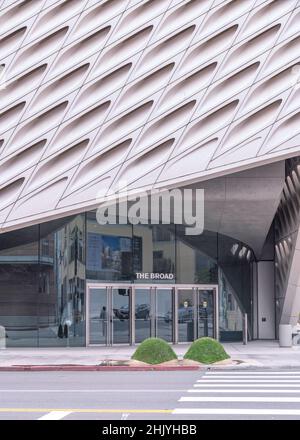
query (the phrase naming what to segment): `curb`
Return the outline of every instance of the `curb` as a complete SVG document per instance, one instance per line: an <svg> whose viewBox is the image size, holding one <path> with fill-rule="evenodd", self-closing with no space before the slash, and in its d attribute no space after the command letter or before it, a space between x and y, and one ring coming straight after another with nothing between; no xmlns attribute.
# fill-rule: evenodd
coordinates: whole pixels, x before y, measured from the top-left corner
<svg viewBox="0 0 300 440"><path fill-rule="evenodd" d="M109 371L107 372L116 371L195 371L201 369L201 367L195 366L177 366L171 367L155 365L151 366L144 366L140 367L136 366L118 366L82 365L12 365L14 366L0 367L0 372L37 371Z"/></svg>

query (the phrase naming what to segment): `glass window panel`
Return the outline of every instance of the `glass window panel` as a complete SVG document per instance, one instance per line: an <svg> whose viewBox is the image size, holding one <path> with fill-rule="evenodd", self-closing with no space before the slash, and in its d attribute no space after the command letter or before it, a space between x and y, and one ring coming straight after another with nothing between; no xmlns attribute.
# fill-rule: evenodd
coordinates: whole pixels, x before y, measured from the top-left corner
<svg viewBox="0 0 300 440"><path fill-rule="evenodd" d="M218 284L217 249L217 234L212 232L206 231L199 235L191 236L185 235L185 228L180 225L176 225L176 279L178 283L185 284Z"/></svg>
<svg viewBox="0 0 300 440"><path fill-rule="evenodd" d="M175 232L174 225L137 225L133 227L133 273L135 283L168 284L175 283Z"/></svg>
<svg viewBox="0 0 300 440"><path fill-rule="evenodd" d="M0 245L0 325L4 326L6 331L6 341L7 347L36 347L38 344L38 307L39 285L39 267L38 226L23 229L5 234L1 234Z"/></svg>
<svg viewBox="0 0 300 440"><path fill-rule="evenodd" d="M87 279L102 281L110 281L114 282L121 281L130 281L132 278L132 252L133 242L131 225L101 225L96 221L96 212L89 212L87 216L87 261L86 263Z"/></svg>
<svg viewBox="0 0 300 440"><path fill-rule="evenodd" d="M43 224L40 228L40 291L38 300L39 346L81 346L85 345L85 215L79 215L74 217Z"/></svg>
<svg viewBox="0 0 300 440"><path fill-rule="evenodd" d="M220 340L242 340L242 319L243 313L247 313L248 317L248 327L250 334L252 327L252 311L251 302L253 297L252 266L253 255L251 250L243 243L226 236L219 234L218 258L220 277L219 283L220 289L219 288L220 336Z"/></svg>
<svg viewBox="0 0 300 440"><path fill-rule="evenodd" d="M235 294L231 286L223 273L221 272L219 292L219 333L221 341L241 341L243 337L242 330L242 323L243 317L241 309L236 299Z"/></svg>

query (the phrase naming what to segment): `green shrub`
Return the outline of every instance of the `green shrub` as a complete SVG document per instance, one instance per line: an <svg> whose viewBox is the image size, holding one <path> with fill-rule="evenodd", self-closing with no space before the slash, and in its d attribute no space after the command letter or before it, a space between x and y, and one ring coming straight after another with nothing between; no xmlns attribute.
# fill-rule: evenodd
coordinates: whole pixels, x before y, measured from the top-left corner
<svg viewBox="0 0 300 440"><path fill-rule="evenodd" d="M163 362L169 361L177 358L176 354L168 343L162 339L158 338L148 338L143 341L138 347L132 357L132 359L140 361L151 364L159 364Z"/></svg>
<svg viewBox="0 0 300 440"><path fill-rule="evenodd" d="M225 351L223 347L217 340L207 337L203 337L193 342L184 357L186 359L197 361L202 363L209 364L220 361L230 358L230 357Z"/></svg>

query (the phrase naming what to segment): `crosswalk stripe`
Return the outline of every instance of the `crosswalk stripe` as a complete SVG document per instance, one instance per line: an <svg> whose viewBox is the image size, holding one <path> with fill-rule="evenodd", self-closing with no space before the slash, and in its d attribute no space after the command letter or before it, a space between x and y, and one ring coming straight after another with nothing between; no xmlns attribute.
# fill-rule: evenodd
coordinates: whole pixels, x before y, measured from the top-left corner
<svg viewBox="0 0 300 440"><path fill-rule="evenodd" d="M187 389L186 395L181 396L178 400L179 406L173 410L173 414L206 416L223 416L225 417L230 415L238 417L249 416L272 416L276 417L287 416L296 418L300 417L300 371L287 372L277 371L254 371L246 372L228 371L214 372L208 371L199 379L195 381L192 389ZM241 403L236 407L232 407L235 403Z"/></svg>
<svg viewBox="0 0 300 440"><path fill-rule="evenodd" d="M207 375L202 378L206 380L211 379L231 379L236 378L237 380L240 379L252 379L250 378L257 379L267 379L265 380L274 379L292 379L290 375L282 376L284 375L270 375L266 376L262 375L237 375L239 376L231 375L221 375L209 376ZM293 376L293 379L300 379L300 375L296 376Z"/></svg>
<svg viewBox="0 0 300 440"><path fill-rule="evenodd" d="M288 371L238 371L222 371L220 374L220 371L208 371L207 370L206 375L221 375L219 374L226 375L233 375L231 374L238 375L243 375L247 374L254 375L275 375L273 374L280 375L300 375L299 371L288 370Z"/></svg>
<svg viewBox="0 0 300 440"><path fill-rule="evenodd" d="M266 415L289 416L300 416L300 409L276 409L268 408L260 409L254 408L256 409L248 408L176 408L173 412L173 414L194 415L192 414L203 415L262 415L260 416Z"/></svg>
<svg viewBox="0 0 300 440"><path fill-rule="evenodd" d="M63 411L52 411L39 418L37 419L40 420L60 420L70 414L71 414L71 412Z"/></svg>
<svg viewBox="0 0 300 440"><path fill-rule="evenodd" d="M300 388L300 384L275 384L265 383L257 384L241 383L235 384L237 383L226 383L228 384L220 383L198 383L200 384L195 384L194 387L222 387L252 387L256 385L258 386L265 387L284 388L288 386L291 387L296 388Z"/></svg>
<svg viewBox="0 0 300 440"><path fill-rule="evenodd" d="M254 396L248 397L242 396L234 397L236 396L218 397L219 396L213 397L200 396L194 397L182 397L177 401L182 402L259 402L270 402L279 403L277 402L286 403L300 403L300 397L259 397L252 397Z"/></svg>
<svg viewBox="0 0 300 440"><path fill-rule="evenodd" d="M216 384L223 383L294 383L300 383L300 380L296 380L284 379L283 380L279 379L232 379L207 379L206 378L205 383L218 383ZM202 383L203 379L199 380L196 381Z"/></svg>
<svg viewBox="0 0 300 440"><path fill-rule="evenodd" d="M248 389L201 389L197 388L199 389L190 389L186 391L189 393L264 393L291 394L289 393L296 394L300 394L300 390L290 389L261 389L263 388L257 389L252 389L254 388Z"/></svg>

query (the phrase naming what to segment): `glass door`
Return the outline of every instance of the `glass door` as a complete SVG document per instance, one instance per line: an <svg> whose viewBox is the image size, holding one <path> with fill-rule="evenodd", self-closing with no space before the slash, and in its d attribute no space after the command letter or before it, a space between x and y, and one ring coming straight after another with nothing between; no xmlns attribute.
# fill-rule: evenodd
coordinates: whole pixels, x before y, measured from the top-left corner
<svg viewBox="0 0 300 440"><path fill-rule="evenodd" d="M174 314L173 307L173 288L156 288L156 311L155 315L156 321L156 336L161 338L168 342L173 342L173 324L174 320L173 315Z"/></svg>
<svg viewBox="0 0 300 440"><path fill-rule="evenodd" d="M91 288L88 293L89 297L88 302L88 343L92 345L94 344L109 345L109 329L108 296L108 292L106 288Z"/></svg>
<svg viewBox="0 0 300 440"><path fill-rule="evenodd" d="M131 315L131 287L111 287L107 286L101 287L96 287L90 286L87 293L88 297L87 306L88 313L87 326L87 345L97 345L128 344L131 342L131 333L130 329Z"/></svg>
<svg viewBox="0 0 300 440"><path fill-rule="evenodd" d="M131 311L131 288L127 287L124 288L114 287L111 289L112 297L111 301L112 307L112 317L111 321L112 325L112 344L130 344L130 333Z"/></svg>
<svg viewBox="0 0 300 440"><path fill-rule="evenodd" d="M214 290L204 290L198 289L198 337L210 337L215 338L215 317L214 294Z"/></svg>
<svg viewBox="0 0 300 440"><path fill-rule="evenodd" d="M173 342L173 289L158 286L146 287L139 287L135 287L135 314L134 318L135 338L135 343L140 343L145 339L151 337L159 337L168 342Z"/></svg>
<svg viewBox="0 0 300 440"><path fill-rule="evenodd" d="M177 295L177 312L178 334L178 342L192 342L195 338L195 293L193 288L178 288Z"/></svg>
<svg viewBox="0 0 300 440"><path fill-rule="evenodd" d="M152 304L153 300L152 289L149 287L141 288L143 287L135 288L135 314L134 318L135 324L135 342L138 343L142 342L144 339L149 338L153 334L152 327L152 312L153 308Z"/></svg>

